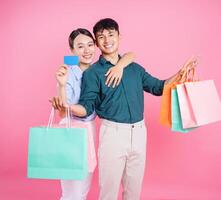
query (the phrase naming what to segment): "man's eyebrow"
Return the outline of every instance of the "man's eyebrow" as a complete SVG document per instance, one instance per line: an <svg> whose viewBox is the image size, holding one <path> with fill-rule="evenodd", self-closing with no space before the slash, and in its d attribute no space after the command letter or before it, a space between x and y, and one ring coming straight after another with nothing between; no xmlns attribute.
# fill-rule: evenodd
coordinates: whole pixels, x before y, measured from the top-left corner
<svg viewBox="0 0 221 200"><path fill-rule="evenodd" d="M107 29L108 33L111 34L109 33L113 33L117 30L113 29ZM103 35L103 31L101 32L102 31L98 32L97 31L96 35L99 36Z"/></svg>
<svg viewBox="0 0 221 200"><path fill-rule="evenodd" d="M99 36L103 34L103 32L97 32L98 37Z"/></svg>

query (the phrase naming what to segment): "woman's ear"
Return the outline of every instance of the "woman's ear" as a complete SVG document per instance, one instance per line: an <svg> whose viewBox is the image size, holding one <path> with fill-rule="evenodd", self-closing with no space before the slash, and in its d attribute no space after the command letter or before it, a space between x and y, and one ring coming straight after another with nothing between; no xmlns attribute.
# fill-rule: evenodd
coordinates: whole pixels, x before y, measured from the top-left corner
<svg viewBox="0 0 221 200"><path fill-rule="evenodd" d="M70 48L69 51L70 49L70 54L73 54L74 56L75 52L74 49Z"/></svg>

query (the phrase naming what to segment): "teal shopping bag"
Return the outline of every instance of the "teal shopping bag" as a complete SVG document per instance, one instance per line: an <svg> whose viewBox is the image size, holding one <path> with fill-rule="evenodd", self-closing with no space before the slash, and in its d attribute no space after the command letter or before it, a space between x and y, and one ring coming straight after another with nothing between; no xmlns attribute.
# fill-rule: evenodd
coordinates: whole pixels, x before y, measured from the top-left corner
<svg viewBox="0 0 221 200"><path fill-rule="evenodd" d="M70 121L70 117L69 113L67 119L68 123L67 127L60 125L55 127L51 127L54 116L54 110L53 108L50 117L49 122L47 127L36 127L30 128L29 136L28 155L28 177L31 178L54 179L73 180L82 180L87 176L88 172L87 143L87 128L71 128Z"/></svg>
<svg viewBox="0 0 221 200"><path fill-rule="evenodd" d="M190 129L184 129L182 126L182 122L180 110L179 106L179 102L178 98L177 89L175 88L171 90L171 113L172 123L171 130L173 131L185 133L189 132L191 130L193 129L188 128Z"/></svg>

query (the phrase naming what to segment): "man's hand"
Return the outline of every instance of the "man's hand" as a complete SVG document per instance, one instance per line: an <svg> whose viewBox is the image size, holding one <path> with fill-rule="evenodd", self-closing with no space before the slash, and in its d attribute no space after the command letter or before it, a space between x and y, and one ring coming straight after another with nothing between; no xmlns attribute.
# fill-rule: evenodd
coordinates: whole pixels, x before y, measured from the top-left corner
<svg viewBox="0 0 221 200"><path fill-rule="evenodd" d="M195 73L194 72L195 68L197 64L197 59L195 57L191 57L191 58L187 60L179 71L176 75L176 80L181 81L179 82L183 82L187 81L186 79L188 78L188 74L191 72ZM193 73L192 76L194 75Z"/></svg>
<svg viewBox="0 0 221 200"><path fill-rule="evenodd" d="M115 88L114 87L119 85L123 75L123 68L120 67L116 65L116 66L110 68L105 75L107 77L106 80L105 84L109 87L111 86L112 83L114 85L111 87Z"/></svg>
<svg viewBox="0 0 221 200"><path fill-rule="evenodd" d="M187 73L195 68L197 64L197 59L195 57L191 57L191 58L187 60L183 66L178 73L180 73L178 74L182 77L183 74L186 73Z"/></svg>
<svg viewBox="0 0 221 200"><path fill-rule="evenodd" d="M188 77L188 74L189 76L190 72L193 72L192 77L194 76L194 71L197 64L197 59L194 57L190 57L192 58L188 59L182 67L176 74L165 81L165 84L169 84L179 82L183 82L187 81Z"/></svg>
<svg viewBox="0 0 221 200"><path fill-rule="evenodd" d="M56 73L56 79L60 87L61 85L61 87L65 86L66 82L67 82L68 74L68 66L66 65L62 65L58 70Z"/></svg>

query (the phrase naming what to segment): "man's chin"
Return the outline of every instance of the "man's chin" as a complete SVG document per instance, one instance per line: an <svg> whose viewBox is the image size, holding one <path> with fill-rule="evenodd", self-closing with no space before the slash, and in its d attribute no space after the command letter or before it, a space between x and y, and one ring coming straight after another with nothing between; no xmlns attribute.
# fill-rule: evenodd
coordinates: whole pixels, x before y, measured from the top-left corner
<svg viewBox="0 0 221 200"><path fill-rule="evenodd" d="M104 54L109 55L113 54L117 52L117 50L108 50L110 51L106 50L101 52Z"/></svg>

